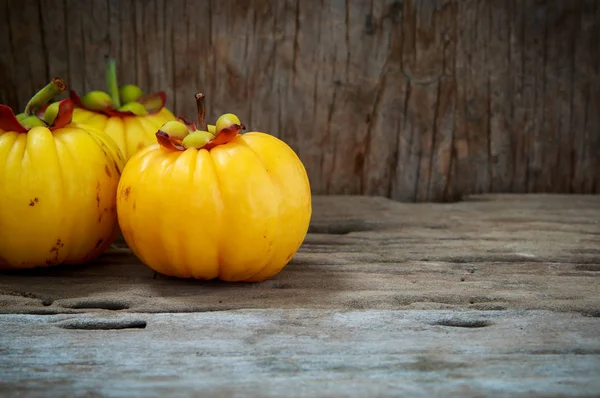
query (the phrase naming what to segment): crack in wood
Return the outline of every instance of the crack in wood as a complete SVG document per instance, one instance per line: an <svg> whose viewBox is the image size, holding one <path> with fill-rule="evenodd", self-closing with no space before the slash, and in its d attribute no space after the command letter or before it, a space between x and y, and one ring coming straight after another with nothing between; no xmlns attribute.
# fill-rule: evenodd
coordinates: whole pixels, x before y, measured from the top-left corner
<svg viewBox="0 0 600 398"><path fill-rule="evenodd" d="M73 320L70 320L57 323L56 326L63 329L80 330L112 330L135 329L145 329L147 325L146 321L142 320L130 320L116 319L112 320L92 319L77 319Z"/></svg>

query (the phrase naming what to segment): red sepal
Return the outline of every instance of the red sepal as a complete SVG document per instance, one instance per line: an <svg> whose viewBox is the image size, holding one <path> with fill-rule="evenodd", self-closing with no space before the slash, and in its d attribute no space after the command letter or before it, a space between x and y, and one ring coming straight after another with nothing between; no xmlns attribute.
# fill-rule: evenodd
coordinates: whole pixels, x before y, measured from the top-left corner
<svg viewBox="0 0 600 398"><path fill-rule="evenodd" d="M59 109L56 117L53 123L49 128L51 130L62 128L69 124L72 120L72 116L74 109L74 102L69 99L64 99L59 102Z"/></svg>
<svg viewBox="0 0 600 398"><path fill-rule="evenodd" d="M141 103L146 109L149 114L153 114L157 113L165 106L166 102L166 93L163 91L159 91L159 92L151 94L147 96L139 98L137 101Z"/></svg>
<svg viewBox="0 0 600 398"><path fill-rule="evenodd" d="M7 131L12 131L20 133L24 133L28 131L27 129L20 124L15 115L11 107L0 103L0 129Z"/></svg>
<svg viewBox="0 0 600 398"><path fill-rule="evenodd" d="M197 128L195 122L189 120L184 117L179 116L175 119L178 121L182 123L187 127L189 132L191 133L197 130Z"/></svg>
<svg viewBox="0 0 600 398"><path fill-rule="evenodd" d="M43 118L46 109L50 104L51 103L47 103L45 104L35 112L35 116L40 117L38 118Z"/></svg>
<svg viewBox="0 0 600 398"><path fill-rule="evenodd" d="M223 129L215 136L215 138L208 142L203 148L209 150L214 147L218 145L224 144L230 141L235 138L240 130L245 129L244 125L233 124L233 125Z"/></svg>
<svg viewBox="0 0 600 398"><path fill-rule="evenodd" d="M182 150L186 149L181 145L181 140L177 139L171 139L168 134L160 130L155 133L158 143L163 147L167 149L174 150Z"/></svg>

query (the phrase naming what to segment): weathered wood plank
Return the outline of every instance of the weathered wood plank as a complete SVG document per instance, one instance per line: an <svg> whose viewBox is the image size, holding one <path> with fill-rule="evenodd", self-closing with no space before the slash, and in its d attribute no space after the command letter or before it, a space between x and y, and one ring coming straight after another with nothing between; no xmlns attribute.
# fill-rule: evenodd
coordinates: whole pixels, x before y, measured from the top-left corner
<svg viewBox="0 0 600 398"><path fill-rule="evenodd" d="M600 341L597 334L600 323L598 319L536 311L520 312L471 311L459 314L449 311L371 311L281 310L270 309L181 314L159 314L48 316L5 315L0 318L0 396L132 396L289 397L363 397L368 396L457 397L506 396L516 397L597 396L600 391Z"/></svg>
<svg viewBox="0 0 600 398"><path fill-rule="evenodd" d="M118 73L123 83L137 82L146 91L166 90L169 106L179 115L195 117L194 93L201 91L207 94L209 118L232 111L238 114L249 129L266 131L289 142L306 165L314 194L377 194L404 201L452 201L469 194L491 192L549 192L600 193L600 71L597 44L600 33L600 8L595 0L576 1L378 0L372 2L329 0L310 5L296 0L247 2L236 0L210 1L163 0L122 2L110 0L83 2L59 0L30 1L8 0L1 5L0 42L0 101L21 110L31 95L54 75L62 75L76 91L104 88L104 56L108 51L119 57Z"/></svg>
<svg viewBox="0 0 600 398"><path fill-rule="evenodd" d="M508 395L512 397L597 396L600 392L600 338L600 195L482 195L452 204L406 204L379 197L341 196L315 196L310 232L301 250L280 274L264 283L238 284L157 278L120 241L94 264L23 272L2 272L0 276L0 395L17 395L188 396L202 394L210 396L419 396L471 397Z"/></svg>
<svg viewBox="0 0 600 398"><path fill-rule="evenodd" d="M600 317L600 196L537 196L500 195L474 197L471 201L449 204L403 204L382 198L331 196L314 198L314 212L309 233L302 247L289 265L275 278L259 284L231 284L158 278L153 280L153 272L138 261L121 242L94 264L80 267L64 267L20 273L2 273L0 279L0 312L51 313L86 311L90 308L116 308L139 312L192 311L245 308L418 309L539 309L576 312Z"/></svg>

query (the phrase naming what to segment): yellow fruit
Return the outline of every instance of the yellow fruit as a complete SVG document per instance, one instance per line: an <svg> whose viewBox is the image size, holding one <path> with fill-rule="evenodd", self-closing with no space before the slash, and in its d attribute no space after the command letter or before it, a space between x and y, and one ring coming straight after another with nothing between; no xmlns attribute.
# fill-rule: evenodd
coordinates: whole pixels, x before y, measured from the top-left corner
<svg viewBox="0 0 600 398"><path fill-rule="evenodd" d="M310 185L304 166L293 150L280 139L262 132L231 135L229 140L209 149L181 148L160 144L149 145L131 157L123 171L117 192L117 210L121 231L126 242L136 256L146 265L160 273L174 277L254 282L268 279L281 271L299 249L307 233L312 211Z"/></svg>
<svg viewBox="0 0 600 398"><path fill-rule="evenodd" d="M158 113L141 116L132 115L118 116L110 116L103 113L94 112L80 108L75 109L73 115L73 122L79 125L88 125L104 131L115 141L126 159L127 160L138 151L148 145L156 142L155 133L164 123L175 118L171 112L164 106Z"/></svg>
<svg viewBox="0 0 600 398"><path fill-rule="evenodd" d="M2 128L11 125L8 117L0 117L0 197L2 201L0 208L0 269L16 269L85 263L97 257L110 245L118 231L116 208L116 188L125 162L116 144L103 132L94 128L78 126L68 122L74 105L70 100L62 100L55 126L13 130Z"/></svg>

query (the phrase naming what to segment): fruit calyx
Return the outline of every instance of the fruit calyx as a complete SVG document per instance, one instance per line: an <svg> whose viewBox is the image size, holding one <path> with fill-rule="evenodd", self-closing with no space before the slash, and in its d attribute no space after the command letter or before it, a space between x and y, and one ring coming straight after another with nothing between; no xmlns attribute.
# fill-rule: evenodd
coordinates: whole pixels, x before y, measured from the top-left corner
<svg viewBox="0 0 600 398"><path fill-rule="evenodd" d="M55 77L52 81L34 95L26 105L24 112L15 115L13 111L8 105L0 104L0 129L7 131L13 131L21 133L25 133L35 127L44 127L53 130L64 127L71 122L74 105L73 100L66 99L47 105L53 98L66 90L67 86L65 82L59 77Z"/></svg>
<svg viewBox="0 0 600 398"><path fill-rule="evenodd" d="M234 139L240 131L246 129L235 114L229 113L224 114L219 117L214 125L207 125L205 119L206 114L205 109L205 97L201 92L195 95L198 113L198 124L179 116L176 120L165 122L156 133L157 141L162 147L173 150L185 151L190 148L211 150L215 146L224 144Z"/></svg>
<svg viewBox="0 0 600 398"><path fill-rule="evenodd" d="M73 90L70 90L70 99L79 107L94 112L102 113L108 116L141 116L158 113L166 104L166 93L161 91L144 96L142 91L138 86L131 84L127 84L119 87L116 70L116 60L110 56L106 56L106 81L108 92L97 90L90 91L81 97Z"/></svg>

